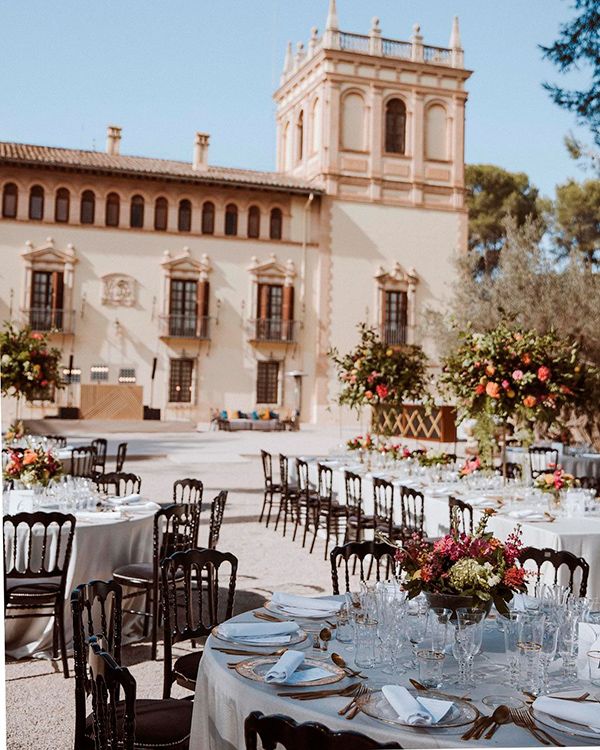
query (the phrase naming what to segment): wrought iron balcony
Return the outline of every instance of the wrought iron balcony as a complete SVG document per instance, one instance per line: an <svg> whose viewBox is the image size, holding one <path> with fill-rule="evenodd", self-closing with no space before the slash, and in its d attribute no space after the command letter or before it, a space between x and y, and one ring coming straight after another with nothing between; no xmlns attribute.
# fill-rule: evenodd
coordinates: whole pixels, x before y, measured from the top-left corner
<svg viewBox="0 0 600 750"><path fill-rule="evenodd" d="M24 321L33 331L50 333L54 332L67 333L73 333L74 329L75 314L73 310L46 308L36 307L22 310Z"/></svg>
<svg viewBox="0 0 600 750"><path fill-rule="evenodd" d="M401 346L407 344L407 326L402 324L385 324L380 326L380 334L382 342L387 345L394 346Z"/></svg>
<svg viewBox="0 0 600 750"><path fill-rule="evenodd" d="M292 343L296 341L297 337L297 329L298 325L297 321L285 320L277 318L271 319L264 318L250 321L250 330L249 334L250 340L257 342L278 343Z"/></svg>
<svg viewBox="0 0 600 750"><path fill-rule="evenodd" d="M169 314L160 317L160 336L167 337L206 340L210 340L210 318L206 316L186 315L179 315Z"/></svg>

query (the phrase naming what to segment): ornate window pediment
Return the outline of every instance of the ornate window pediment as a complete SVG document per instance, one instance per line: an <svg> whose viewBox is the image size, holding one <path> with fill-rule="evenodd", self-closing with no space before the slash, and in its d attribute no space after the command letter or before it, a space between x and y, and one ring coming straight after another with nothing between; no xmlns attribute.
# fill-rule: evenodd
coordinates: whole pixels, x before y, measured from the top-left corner
<svg viewBox="0 0 600 750"><path fill-rule="evenodd" d="M275 254L271 254L268 261L260 263L257 258L253 256L251 264L248 269L258 283L282 283L287 286L292 286L296 275L295 263L289 258L284 265L279 262Z"/></svg>
<svg viewBox="0 0 600 750"><path fill-rule="evenodd" d="M386 271L381 265L378 269L374 277L381 287L407 290L414 287L419 282L419 278L415 268L410 268L407 272L398 261L390 271Z"/></svg>
<svg viewBox="0 0 600 750"><path fill-rule="evenodd" d="M208 275L211 270L209 256L204 253L199 261L191 257L189 247L184 247L182 252L179 255L172 257L169 251L165 251L161 264L167 276L170 277L176 276L181 279L200 280L204 281L208 279Z"/></svg>
<svg viewBox="0 0 600 750"><path fill-rule="evenodd" d="M62 271L67 266L72 267L77 261L75 250L73 244L68 244L65 250L57 249L52 238L48 238L42 245L35 247L31 241L26 242L26 249L22 251L21 255L28 265L33 266L40 270L57 271Z"/></svg>
<svg viewBox="0 0 600 750"><path fill-rule="evenodd" d="M137 287L136 280L132 277L125 274L114 273L102 276L102 284L103 282L101 304L109 306L121 306L130 307L135 305L137 296Z"/></svg>

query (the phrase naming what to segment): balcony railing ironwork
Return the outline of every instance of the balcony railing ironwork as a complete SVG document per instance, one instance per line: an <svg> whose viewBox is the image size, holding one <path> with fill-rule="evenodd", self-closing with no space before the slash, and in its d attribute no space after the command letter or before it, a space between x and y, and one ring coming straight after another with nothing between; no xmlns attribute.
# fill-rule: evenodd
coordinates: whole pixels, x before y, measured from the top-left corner
<svg viewBox="0 0 600 750"><path fill-rule="evenodd" d="M160 317L160 335L165 337L186 338L205 340L210 339L210 318L206 316L168 314Z"/></svg>
<svg viewBox="0 0 600 750"><path fill-rule="evenodd" d="M278 342L291 343L296 341L297 329L297 321L274 318L269 319L256 319L250 321L250 338L255 341L262 342Z"/></svg>
<svg viewBox="0 0 600 750"><path fill-rule="evenodd" d="M380 327L380 332L381 338L384 344L394 346L399 346L407 344L407 326L402 324L385 324Z"/></svg>
<svg viewBox="0 0 600 750"><path fill-rule="evenodd" d="M22 311L26 323L33 331L50 333L54 331L64 333L73 333L75 316L73 310L46 308L35 307L37 308L27 308Z"/></svg>

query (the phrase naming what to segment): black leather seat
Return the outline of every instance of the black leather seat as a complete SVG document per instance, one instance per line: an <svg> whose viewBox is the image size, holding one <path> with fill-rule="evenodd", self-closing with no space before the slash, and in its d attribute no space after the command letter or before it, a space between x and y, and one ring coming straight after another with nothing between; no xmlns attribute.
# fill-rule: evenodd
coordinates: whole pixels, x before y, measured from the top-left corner
<svg viewBox="0 0 600 750"><path fill-rule="evenodd" d="M182 656L176 659L173 666L173 672L179 684L183 682L188 683L184 686L194 690L200 662L204 651L200 649Z"/></svg>

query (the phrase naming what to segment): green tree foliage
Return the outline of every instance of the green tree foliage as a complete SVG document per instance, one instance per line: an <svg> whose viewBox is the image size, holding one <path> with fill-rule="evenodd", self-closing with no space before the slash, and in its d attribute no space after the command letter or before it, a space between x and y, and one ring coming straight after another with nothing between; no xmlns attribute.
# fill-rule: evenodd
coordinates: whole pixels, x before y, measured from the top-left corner
<svg viewBox="0 0 600 750"><path fill-rule="evenodd" d="M554 214L555 229L554 234L557 249L561 257L578 255L590 267L600 263L600 180L590 180L580 183L570 180L566 184L556 187L556 198Z"/></svg>
<svg viewBox="0 0 600 750"><path fill-rule="evenodd" d="M543 85L557 105L575 114L579 122L589 127L593 135L596 145L600 146L600 5L597 0L574 0L573 7L578 13L573 19L561 26L558 39L549 47L541 46L545 57L553 63L562 74L589 67L591 75L589 89L571 90L554 84L547 83Z"/></svg>
<svg viewBox="0 0 600 750"><path fill-rule="evenodd" d="M469 212L469 249L475 251L478 257L478 272L489 272L497 266L500 251L505 244L506 232L504 221L511 216L519 227L529 218L537 222L542 216L544 205L539 196L538 189L530 184L528 176L523 173L513 173L494 165L475 164L466 166L465 177L467 193L467 205ZM536 224L542 232L544 226Z"/></svg>

